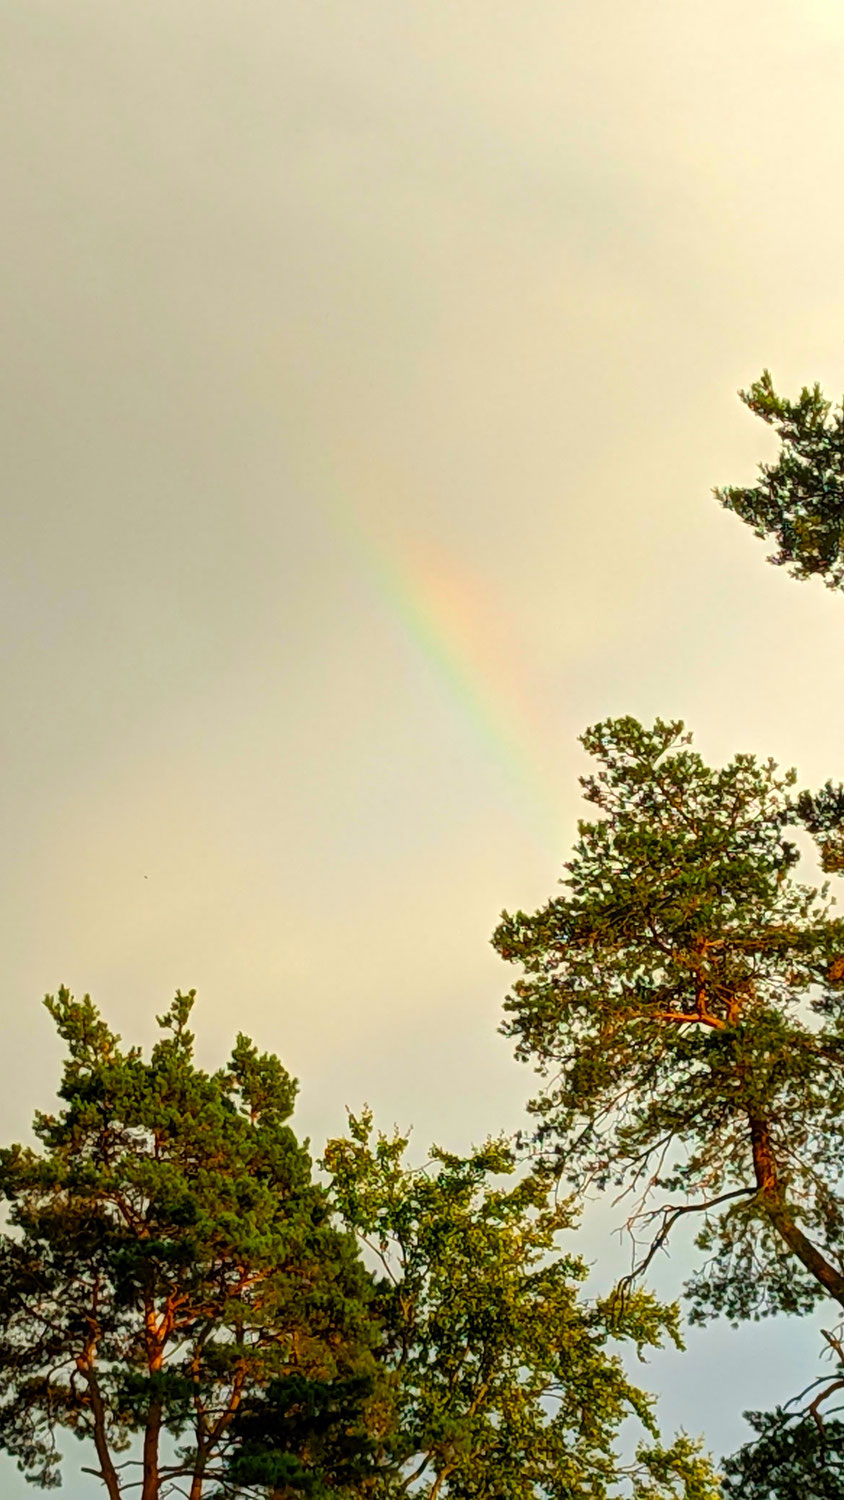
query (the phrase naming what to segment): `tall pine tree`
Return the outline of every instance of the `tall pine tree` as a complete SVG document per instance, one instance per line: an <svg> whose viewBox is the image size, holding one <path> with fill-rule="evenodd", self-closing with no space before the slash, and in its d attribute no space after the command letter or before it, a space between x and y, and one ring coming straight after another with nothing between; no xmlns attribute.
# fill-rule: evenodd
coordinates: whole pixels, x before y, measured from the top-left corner
<svg viewBox="0 0 844 1500"><path fill-rule="evenodd" d="M797 580L819 576L831 590L844 587L844 404L834 408L818 386L804 387L796 401L778 396L768 370L741 397L747 406L775 430L782 443L776 463L760 465L757 483L743 487L727 487L714 491L721 503L751 526L757 536L776 543L770 562L787 568ZM833 1381L821 1379L813 1389L811 1411L797 1403L771 1413L747 1413L757 1437L726 1462L726 1494L748 1500L836 1500L844 1494L844 1430L839 1418L826 1416L828 1399L840 1390L841 1363ZM805 792L796 804L802 820L818 842L823 870L832 873L844 872L844 789L829 782L815 797Z"/></svg>
<svg viewBox="0 0 844 1500"><path fill-rule="evenodd" d="M560 894L535 914L505 914L494 940L500 954L523 969L506 1004L505 1031L515 1039L518 1056L536 1065L544 1082L534 1105L540 1146L578 1186L614 1184L640 1199L635 1222L646 1237L638 1263L642 1270L678 1220L694 1215L703 1262L689 1284L693 1318L723 1311L735 1320L776 1311L803 1312L824 1298L844 1309L844 923L831 909L825 891L796 880L797 851L786 833L818 799L794 799L793 776L743 754L723 768L711 768L691 749L681 724L658 722L650 729L627 717L588 730L583 742L599 766L582 784L596 817L582 823Z"/></svg>
<svg viewBox="0 0 844 1500"><path fill-rule="evenodd" d="M367 1408L375 1384L378 1326L372 1312L372 1286L351 1236L333 1225L325 1190L314 1182L308 1153L288 1125L297 1087L276 1057L260 1053L241 1035L226 1066L210 1074L195 1066L189 1020L194 996L179 994L160 1022L163 1033L147 1061L136 1046L125 1050L87 997L78 1002L64 989L45 1002L68 1049L57 1112L35 1116L36 1148L13 1146L0 1151L0 1193L7 1206L7 1231L0 1238L0 1444L31 1481L46 1487L60 1482L58 1440L64 1430L83 1440L91 1455L84 1467L100 1479L110 1500L158 1500L165 1495L243 1494L254 1478L263 1494L282 1475L285 1495L328 1489L378 1468ZM242 1485L231 1463L238 1444L236 1418L276 1389L286 1393L277 1411L275 1475L246 1475Z"/></svg>

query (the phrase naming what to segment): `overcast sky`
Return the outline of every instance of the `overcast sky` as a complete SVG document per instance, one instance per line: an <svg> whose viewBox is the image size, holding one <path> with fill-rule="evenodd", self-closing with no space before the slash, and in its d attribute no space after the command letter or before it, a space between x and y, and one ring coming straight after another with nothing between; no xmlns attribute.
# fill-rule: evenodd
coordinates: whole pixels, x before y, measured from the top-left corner
<svg viewBox="0 0 844 1500"><path fill-rule="evenodd" d="M23 1135L35 1105L49 1106L59 1058L39 999L62 982L91 994L126 1038L148 1040L175 987L198 987L201 1057L216 1064L239 1027L282 1056L303 1081L299 1123L319 1142L365 1099L384 1125L414 1123L416 1140L458 1147L517 1122L532 1081L495 1030L510 977L487 943L502 906L531 908L551 895L578 816L579 732L611 713L685 718L708 757L753 750L798 767L804 785L842 776L844 601L765 565L765 548L709 497L713 484L746 482L775 445L734 394L768 365L787 393L818 378L836 397L844 385L844 9L839 0L343 0L51 0L7 0L0 13L0 276L2 280L2 867L4 1047L1 1138ZM644 1377L664 1391L664 1420L703 1432L717 1453L742 1440L741 1410L791 1396L814 1374L815 1333L779 1324L695 1333L685 1358L656 1360ZM590 1215L584 1244L603 1285L617 1262L607 1209ZM3 1491L15 1500L27 1487L9 1470ZM684 1269L677 1255L662 1275L676 1289ZM68 1470L66 1494L88 1495Z"/></svg>

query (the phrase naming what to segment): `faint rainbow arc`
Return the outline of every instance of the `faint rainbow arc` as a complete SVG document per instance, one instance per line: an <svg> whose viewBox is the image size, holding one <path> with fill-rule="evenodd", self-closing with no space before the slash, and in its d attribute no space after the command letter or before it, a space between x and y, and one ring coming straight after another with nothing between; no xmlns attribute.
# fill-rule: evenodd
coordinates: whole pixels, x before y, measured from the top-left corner
<svg viewBox="0 0 844 1500"><path fill-rule="evenodd" d="M523 709L514 702L510 688L476 660L453 619L449 619L421 572L397 546L388 547L355 511L334 501L330 508L334 525L346 542L364 574L370 578L383 605L396 620L422 656L431 663L487 748L493 752L509 783L517 789L539 823L545 839L558 834L561 815L558 798L541 771L538 754L531 749L530 740L537 738L529 729Z"/></svg>

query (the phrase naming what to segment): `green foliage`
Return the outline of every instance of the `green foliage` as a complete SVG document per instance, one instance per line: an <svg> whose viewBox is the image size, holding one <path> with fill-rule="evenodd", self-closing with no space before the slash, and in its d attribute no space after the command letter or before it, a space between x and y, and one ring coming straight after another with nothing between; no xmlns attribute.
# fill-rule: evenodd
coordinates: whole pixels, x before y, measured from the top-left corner
<svg viewBox="0 0 844 1500"><path fill-rule="evenodd" d="M825 892L795 880L796 849L784 834L801 816L792 794L793 777L746 754L715 770L692 751L681 724L658 721L650 730L628 717L599 724L582 738L600 769L583 781L586 799L598 810L596 820L582 823L561 895L533 915L505 915L493 941L503 957L524 966L507 1002L504 1029L545 1080L534 1105L541 1146L576 1185L614 1183L637 1192L653 1238L641 1270L681 1215L700 1213L697 1243L709 1256L689 1286L695 1318L722 1311L735 1320L774 1311L803 1312L827 1294L844 1305L844 1206L839 1187L844 1159L844 923L832 915ZM671 1195L654 1209L651 1194Z"/></svg>
<svg viewBox="0 0 844 1500"><path fill-rule="evenodd" d="M296 1374L271 1382L266 1391L240 1408L232 1425L232 1449L226 1475L231 1484L283 1496L300 1495L311 1500L332 1500L338 1496L363 1496L374 1492L374 1483L396 1472L392 1459L392 1404L381 1383L373 1375L317 1380Z"/></svg>
<svg viewBox="0 0 844 1500"><path fill-rule="evenodd" d="M815 839L820 851L822 868L828 873L844 873L844 785L835 786L829 780L818 793L802 792L796 801L796 808L801 821Z"/></svg>
<svg viewBox="0 0 844 1500"><path fill-rule="evenodd" d="M379 1494L474 1500L598 1500L622 1490L640 1500L711 1500L719 1493L711 1468L693 1443L683 1436L668 1450L657 1443L650 1399L630 1382L612 1343L624 1339L640 1350L659 1345L665 1335L679 1343L676 1312L638 1291L622 1301L585 1302L578 1291L586 1273L582 1261L559 1248L559 1235L573 1223L571 1203L555 1201L552 1176L541 1168L514 1181L515 1158L506 1142L492 1140L465 1159L435 1148L424 1170L406 1165L406 1137L374 1135L369 1112L350 1120L350 1138L330 1142L325 1157L339 1211L380 1269L379 1307L386 1334L385 1358L392 1372L401 1481L389 1480ZM629 1415L639 1420L651 1438L626 1469L614 1450L618 1429Z"/></svg>
<svg viewBox="0 0 844 1500"><path fill-rule="evenodd" d="M804 1413L795 1415L778 1408L772 1413L749 1412L744 1414L758 1436L724 1462L724 1494L727 1500L844 1500L844 1423L832 1418L820 1424Z"/></svg>
<svg viewBox="0 0 844 1500"><path fill-rule="evenodd" d="M801 580L818 574L831 589L844 586L844 404L834 410L818 386L803 388L797 401L787 401L775 393L770 373L765 369L760 380L739 395L748 407L776 430L783 444L776 464L760 464L758 481L754 486L720 488L714 492L721 503L748 524L759 538L776 540L777 550L769 560L779 566L788 566L793 576Z"/></svg>
<svg viewBox="0 0 844 1500"><path fill-rule="evenodd" d="M31 1481L46 1487L59 1482L56 1437L62 1428L94 1446L96 1470L113 1500L137 1484L144 1500L170 1492L178 1480L196 1500L211 1481L229 1495L244 1491L228 1470L236 1415L291 1378L331 1385L371 1376L378 1333L370 1305L371 1285L351 1236L333 1227L325 1191L312 1181L310 1158L288 1124L297 1087L276 1057L261 1054L241 1035L226 1066L211 1074L196 1068L188 1023L194 996L180 994L159 1022L163 1033L146 1062L138 1048L123 1049L89 1000L75 1001L64 989L45 1003L67 1048L58 1113L36 1115L37 1150L15 1145L0 1151L0 1194L7 1204L8 1232L0 1236L0 1443ZM290 1448L291 1473L300 1460L311 1467L311 1445L328 1454L324 1401L318 1428L309 1433L300 1411L277 1427L276 1448ZM181 1444L166 1464L159 1450L164 1432ZM119 1460L137 1435L142 1439L142 1460Z"/></svg>

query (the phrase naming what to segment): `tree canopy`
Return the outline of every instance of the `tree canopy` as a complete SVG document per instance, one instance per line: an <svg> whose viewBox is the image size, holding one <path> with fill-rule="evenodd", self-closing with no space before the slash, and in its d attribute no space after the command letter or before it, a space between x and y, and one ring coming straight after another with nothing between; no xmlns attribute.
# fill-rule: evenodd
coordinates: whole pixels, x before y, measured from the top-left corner
<svg viewBox="0 0 844 1500"><path fill-rule="evenodd" d="M782 442L777 463L760 465L756 485L715 489L716 497L750 526L761 539L774 539L777 549L768 561L787 568L797 580L820 576L830 589L844 588L844 403L834 409L817 384L802 389L796 402L778 396L768 370L740 397L748 407L774 428ZM839 1419L822 1416L821 1405L840 1385L836 1379L814 1396L810 1408L746 1414L757 1437L726 1462L725 1495L750 1500L833 1500L844 1495L844 1429ZM797 814L817 843L825 872L844 873L844 789L829 782L815 796L805 791L796 801ZM841 1352L838 1339L826 1336Z"/></svg>
<svg viewBox="0 0 844 1500"><path fill-rule="evenodd" d="M560 895L534 914L505 914L493 940L502 956L524 968L506 1003L505 1030L544 1080L533 1106L540 1146L577 1185L615 1183L639 1198L631 1220L651 1241L637 1262L642 1270L681 1216L698 1215L697 1246L707 1254L688 1286L694 1319L722 1311L735 1320L777 1311L804 1312L826 1296L844 1307L844 1204L840 1184L844 1147L844 924L832 911L826 891L796 879L797 849L786 835L808 805L793 796L794 776L746 754L715 770L691 749L682 724L657 721L651 729L625 717L597 725L582 738L599 769L581 782L597 818L582 822Z"/></svg>
<svg viewBox="0 0 844 1500"><path fill-rule="evenodd" d="M543 1167L518 1177L514 1152L506 1141L491 1140L465 1158L435 1148L423 1169L406 1164L407 1137L375 1134L369 1112L350 1120L350 1137L329 1142L325 1158L339 1211L381 1271L378 1304L385 1331L385 1360L392 1371L403 1468L387 1493L430 1500L600 1500L622 1493L643 1500L708 1500L718 1494L715 1475L695 1444L682 1435L666 1448L658 1442L651 1400L629 1380L618 1351L625 1342L639 1351L679 1338L676 1308L665 1308L641 1290L624 1300L586 1300L581 1289L587 1267L559 1242L575 1218L572 1203L555 1199L553 1174ZM635 1457L625 1464L616 1451L619 1429L632 1416L646 1433Z"/></svg>
<svg viewBox="0 0 844 1500"><path fill-rule="evenodd" d="M786 566L798 580L820 575L828 587L839 590L844 584L844 403L833 409L832 402L824 396L819 385L803 388L796 402L778 396L769 371L765 370L759 380L739 395L747 406L775 430L783 443L776 464L761 463L756 484L744 487L725 487L714 490L718 500L751 527L758 537L775 541L776 549L769 560L779 566Z"/></svg>
<svg viewBox="0 0 844 1500"><path fill-rule="evenodd" d="M844 1423L835 1418L819 1423L804 1412L791 1412L778 1407L771 1413L750 1412L744 1413L757 1436L724 1462L723 1493L727 1500L844 1500Z"/></svg>
<svg viewBox="0 0 844 1500"><path fill-rule="evenodd" d="M660 1444L649 1398L628 1378L617 1350L624 1341L641 1351L677 1334L677 1313L640 1291L620 1304L582 1298L583 1263L558 1247L558 1234L572 1224L572 1205L554 1202L552 1176L543 1167L512 1182L517 1163L506 1141L492 1141L465 1159L438 1150L419 1172L406 1166L404 1138L377 1136L366 1112L325 1153L331 1184L315 1182L310 1157L288 1123L297 1087L279 1061L239 1035L227 1065L210 1074L196 1066L189 1023L194 996L179 994L159 1023L163 1034L146 1060L138 1047L123 1048L90 1001L62 991L45 1002L68 1049L56 1113L35 1115L35 1146L0 1150L0 1193L7 1206L7 1231L0 1236L0 1445L31 1481L46 1488L59 1483L60 1434L69 1432L93 1450L85 1471L99 1478L110 1500L268 1496L273 1500L588 1500L625 1494L640 1500L714 1500L717 1490L710 1464L687 1437ZM623 1463L615 1445L626 1418L637 1418L645 1434L636 1458Z"/></svg>
<svg viewBox="0 0 844 1500"><path fill-rule="evenodd" d="M349 1459L333 1436L363 1412L371 1386L379 1330L372 1311L372 1285L351 1236L333 1225L325 1189L313 1181L309 1155L288 1124L297 1087L280 1063L240 1035L226 1066L211 1074L196 1067L188 1024L194 996L179 994L159 1023L163 1034L146 1061L137 1047L123 1049L87 996L79 1002L64 989L45 1002L67 1048L58 1113L35 1115L36 1148L13 1146L0 1151L0 1194L7 1204L8 1231L0 1237L0 1443L32 1481L45 1487L59 1483L57 1438L64 1429L90 1445L109 1500L138 1493L146 1500L177 1492L198 1500L212 1483L218 1495L242 1494L254 1480L232 1468L237 1414L274 1390L287 1393L274 1444L287 1495L336 1480L332 1465ZM321 1393L317 1420L309 1421L302 1388Z"/></svg>

